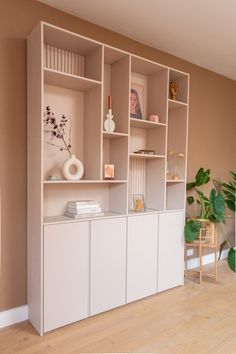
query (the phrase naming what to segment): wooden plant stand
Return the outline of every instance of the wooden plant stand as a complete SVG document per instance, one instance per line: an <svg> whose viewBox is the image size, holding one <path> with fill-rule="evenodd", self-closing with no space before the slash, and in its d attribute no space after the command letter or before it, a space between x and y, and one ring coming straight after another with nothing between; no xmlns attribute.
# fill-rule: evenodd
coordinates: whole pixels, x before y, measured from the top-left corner
<svg viewBox="0 0 236 354"><path fill-rule="evenodd" d="M215 224L207 220L203 219L199 219L201 226L199 234L198 239L191 243L185 242L185 276L192 275L197 275L199 278L199 283L202 283L203 276L207 276L216 280L217 280L217 242L217 235L215 227ZM203 250L208 248L214 250L214 272L204 272L203 269L202 259L203 257ZM199 270L187 270L187 261L191 257L187 255L187 250L193 248L198 250L199 263Z"/></svg>

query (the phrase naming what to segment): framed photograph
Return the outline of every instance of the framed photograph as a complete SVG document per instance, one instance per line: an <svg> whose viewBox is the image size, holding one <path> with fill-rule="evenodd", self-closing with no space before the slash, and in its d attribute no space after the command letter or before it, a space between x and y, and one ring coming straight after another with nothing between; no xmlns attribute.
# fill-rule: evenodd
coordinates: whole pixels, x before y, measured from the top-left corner
<svg viewBox="0 0 236 354"><path fill-rule="evenodd" d="M136 74L132 74L131 82L130 97L130 118L142 119L146 119L146 101L147 83L146 79L144 76Z"/></svg>
<svg viewBox="0 0 236 354"><path fill-rule="evenodd" d="M105 180L113 180L114 178L114 164L105 164L104 167L104 176Z"/></svg>

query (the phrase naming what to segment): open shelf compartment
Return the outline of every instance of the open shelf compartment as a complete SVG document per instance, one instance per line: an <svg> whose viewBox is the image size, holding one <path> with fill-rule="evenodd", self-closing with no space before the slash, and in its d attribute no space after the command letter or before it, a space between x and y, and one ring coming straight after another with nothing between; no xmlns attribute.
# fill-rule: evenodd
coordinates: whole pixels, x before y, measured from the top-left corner
<svg viewBox="0 0 236 354"><path fill-rule="evenodd" d="M166 123L167 111L167 106L168 86L167 88L168 69L162 66L152 62L133 56L131 60L131 89L133 89L133 97L136 97L136 106L131 103L130 114L130 118L140 118L140 115L136 107L141 106L141 118L148 121L151 114L152 115L158 115L160 123Z"/></svg>
<svg viewBox="0 0 236 354"><path fill-rule="evenodd" d="M152 211L160 211L164 210L165 200L165 159L147 159L131 158L129 166L129 211L132 212L133 208L133 199L135 195L142 195L144 198L145 209L147 213L149 208Z"/></svg>
<svg viewBox="0 0 236 354"><path fill-rule="evenodd" d="M44 111L48 105L54 114L58 123L64 114L68 120L65 127L65 140L69 143L70 121L71 123L71 150L84 165L84 174L83 179L92 180L100 180L101 152L101 85L96 85L85 91L77 91L56 86L44 84ZM54 144L64 146L62 141L52 136L51 132L45 132L51 128L44 124L43 126L44 132L44 142L43 177L45 181L50 176L56 176L60 179L64 179L61 172L63 164L69 157L68 151L60 151L59 148L50 144Z"/></svg>
<svg viewBox="0 0 236 354"><path fill-rule="evenodd" d="M44 67L46 68L55 70L74 75L80 76L98 81L102 81L102 45L94 41L88 39L76 34L61 29L52 25L50 25L43 23L43 30L44 52Z"/></svg>
<svg viewBox="0 0 236 354"><path fill-rule="evenodd" d="M175 101L178 105L178 101L180 104L183 103L187 104L188 102L188 89L189 75L187 74L176 70L170 69L169 72L169 86L171 82L172 82L176 83L178 88L177 87L176 101L173 100L173 105L174 103ZM171 103L169 103L169 107L171 107Z"/></svg>
<svg viewBox="0 0 236 354"><path fill-rule="evenodd" d="M128 54L119 51L114 49L105 47L104 50L104 74L103 81L104 85L103 96L103 123L107 119L108 107L108 96L111 96L111 107L113 116L113 120L115 124L115 133L121 133L128 134L129 97L129 68L130 58Z"/></svg>

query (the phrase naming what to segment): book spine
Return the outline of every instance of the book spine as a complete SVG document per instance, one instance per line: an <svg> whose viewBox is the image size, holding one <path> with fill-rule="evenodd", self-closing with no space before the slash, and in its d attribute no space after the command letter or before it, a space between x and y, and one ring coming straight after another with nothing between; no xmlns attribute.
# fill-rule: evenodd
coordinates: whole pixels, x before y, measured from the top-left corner
<svg viewBox="0 0 236 354"><path fill-rule="evenodd" d="M96 208L98 208L101 206L98 204L87 204L81 205L67 204L68 209L69 208L76 209L81 209L94 208L92 209Z"/></svg>
<svg viewBox="0 0 236 354"><path fill-rule="evenodd" d="M67 205L79 206L84 205L89 206L87 205L92 206L90 205L95 206L93 205L99 206L99 203L97 201L93 200L79 200L75 201L69 201L68 200Z"/></svg>
<svg viewBox="0 0 236 354"><path fill-rule="evenodd" d="M88 208L80 210L77 209L67 208L66 212L68 212L72 214L81 214L92 213L96 213L101 212L101 208Z"/></svg>

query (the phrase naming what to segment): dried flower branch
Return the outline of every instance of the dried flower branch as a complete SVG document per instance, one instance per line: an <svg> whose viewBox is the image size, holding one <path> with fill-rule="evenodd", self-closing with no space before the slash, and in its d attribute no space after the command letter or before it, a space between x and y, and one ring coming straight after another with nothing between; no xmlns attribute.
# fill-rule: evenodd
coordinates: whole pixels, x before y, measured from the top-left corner
<svg viewBox="0 0 236 354"><path fill-rule="evenodd" d="M62 142L62 145L57 144L49 142L45 142L48 144L57 147L62 151L64 150L68 151L68 152L71 157L71 147L72 149L71 142L71 129L72 123L71 125L71 120L67 118L63 114L59 122L58 123L56 119L53 112L51 112L51 109L48 105L46 108L46 116L44 120L45 125L48 126L48 129L43 130L47 133L49 133L54 137L58 139ZM65 129L66 124L69 120L70 124L69 133L68 143L66 142L65 137L66 132Z"/></svg>

